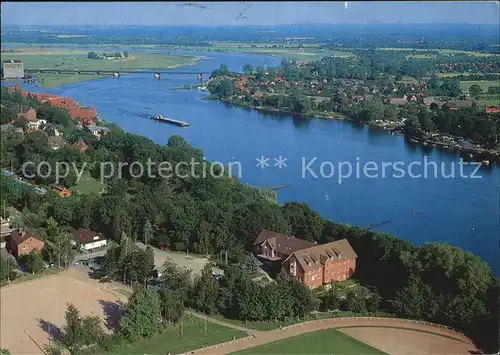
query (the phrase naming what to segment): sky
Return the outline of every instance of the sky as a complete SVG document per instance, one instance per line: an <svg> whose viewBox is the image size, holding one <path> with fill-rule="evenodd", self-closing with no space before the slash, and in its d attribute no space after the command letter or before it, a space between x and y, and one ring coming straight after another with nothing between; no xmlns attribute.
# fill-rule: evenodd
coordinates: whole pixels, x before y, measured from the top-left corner
<svg viewBox="0 0 500 355"><path fill-rule="evenodd" d="M346 8L344 2L284 2L250 2L200 2L196 3L166 2L12 2L1 2L1 20L3 25L217 25L258 25L267 26L289 24L329 23L333 24L346 23L355 24L366 23L459 23L482 24L499 24L500 12L498 3L469 1L459 2L374 2L348 2Z"/></svg>

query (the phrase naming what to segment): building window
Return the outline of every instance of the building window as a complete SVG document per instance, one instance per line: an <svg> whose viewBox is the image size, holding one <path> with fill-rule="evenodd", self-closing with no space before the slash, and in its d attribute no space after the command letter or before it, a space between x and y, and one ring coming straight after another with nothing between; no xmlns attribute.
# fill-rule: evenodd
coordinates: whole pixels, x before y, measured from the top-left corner
<svg viewBox="0 0 500 355"><path fill-rule="evenodd" d="M296 265L295 261L292 261L290 264L290 273L292 276L296 276Z"/></svg>

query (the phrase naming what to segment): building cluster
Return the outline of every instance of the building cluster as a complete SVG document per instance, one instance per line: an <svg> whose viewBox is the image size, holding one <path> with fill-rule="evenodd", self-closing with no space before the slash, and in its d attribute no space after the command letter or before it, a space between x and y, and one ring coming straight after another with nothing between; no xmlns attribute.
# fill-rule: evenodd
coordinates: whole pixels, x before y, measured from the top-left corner
<svg viewBox="0 0 500 355"><path fill-rule="evenodd" d="M356 269L356 265L357 255L346 238L325 244L320 244L291 236L285 235L271 231L262 230L254 242L254 253L263 263L280 263L282 270L292 277L295 278L310 288L316 288L322 286L328 287L333 283L347 280L352 276Z"/></svg>
<svg viewBox="0 0 500 355"><path fill-rule="evenodd" d="M2 253L7 253L11 255L16 259L33 252L39 253L43 253L45 245L45 243L41 237L34 231L27 228L11 228L9 221L1 218L0 248ZM108 242L106 238L100 233L95 232L89 229L81 228L74 231L72 243L74 248L84 251L89 251L104 247Z"/></svg>
<svg viewBox="0 0 500 355"><path fill-rule="evenodd" d="M97 111L94 107L85 107L76 101L69 98L63 98L52 94L34 93L30 93L23 91L19 84L14 87L8 89L10 93L18 93L25 97L29 97L41 103L46 103L51 105L51 106L67 110L72 120L74 120L78 128L86 130L96 137L99 138L106 134L111 129L103 126L96 126L95 120L100 121ZM27 134L45 127L45 131L49 130L54 134L49 134L49 143L53 149L58 149L65 144L56 127L47 124L46 120L39 120L37 117L37 111L33 108L26 108L21 107L17 117L24 119L27 123L27 129L21 133ZM78 142L76 146L82 153L88 149L82 143Z"/></svg>

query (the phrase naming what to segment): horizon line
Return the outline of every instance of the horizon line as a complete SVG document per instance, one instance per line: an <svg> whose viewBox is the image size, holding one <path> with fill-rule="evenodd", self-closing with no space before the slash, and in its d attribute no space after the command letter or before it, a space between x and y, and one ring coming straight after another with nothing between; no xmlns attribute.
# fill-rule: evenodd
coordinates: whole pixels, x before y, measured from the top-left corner
<svg viewBox="0 0 500 355"><path fill-rule="evenodd" d="M402 26L423 25L458 25L481 26L500 26L500 23L479 23L457 22L417 22L411 23L389 22L384 22L374 21L376 22L364 23L296 23L272 25L260 25L244 24L222 25L210 24L200 25L196 24L192 25L190 24L180 25L158 24L108 24L110 25L102 24L56 24L52 25L46 24L2 24L0 27L3 28L11 26L20 27L83 27L81 26L90 27L267 27L265 28L274 27L297 26L337 26L342 25L363 26L394 25Z"/></svg>

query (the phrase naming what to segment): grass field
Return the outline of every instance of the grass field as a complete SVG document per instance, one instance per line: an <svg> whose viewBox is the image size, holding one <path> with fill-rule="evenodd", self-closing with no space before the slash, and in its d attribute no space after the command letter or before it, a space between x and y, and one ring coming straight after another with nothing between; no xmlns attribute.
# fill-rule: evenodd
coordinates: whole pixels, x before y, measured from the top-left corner
<svg viewBox="0 0 500 355"><path fill-rule="evenodd" d="M341 333L333 329L328 329L305 334L274 342L264 345L234 353L232 354L257 354L261 355L274 354L295 354L299 355L306 354L361 354L365 355L374 354L384 354L384 353L357 340Z"/></svg>
<svg viewBox="0 0 500 355"><path fill-rule="evenodd" d="M267 55L284 57L291 60L304 61L316 60L326 56L348 57L353 55L349 52L331 51L327 51L319 50L318 44L304 44L302 49L298 49L298 44L268 43L246 42L221 42L213 41L212 47L194 46L158 45L144 45L136 44L128 46L115 44L103 45L98 44L81 46L72 44L59 44L58 47L66 47L75 48L71 51L87 54L87 51L81 50L86 47L101 48L105 51L116 48L147 49L166 49L189 50L205 51L226 52L236 52ZM40 47L43 46L45 51L56 51L57 46L53 44L44 44L38 43L34 44L12 43L8 43L9 46L16 49L21 48L29 49L33 51L41 51ZM272 48L273 45L285 46L282 48ZM9 53L8 56L14 55Z"/></svg>
<svg viewBox="0 0 500 355"><path fill-rule="evenodd" d="M76 83L91 80L112 77L109 75L90 75L86 74L82 75L76 74L67 74L45 73L37 74L35 76L38 82L37 83L38 87L43 88L53 88L58 87L64 85Z"/></svg>
<svg viewBox="0 0 500 355"><path fill-rule="evenodd" d="M104 70L149 69L172 68L188 65L194 65L200 57L168 54L144 53L130 53L128 58L119 60L93 59L87 58L88 52L83 50L67 50L45 49L25 48L16 53L2 53L1 60L15 59L19 59L23 60L25 68L38 69L62 69L66 70L70 69L91 70L99 69ZM51 88L63 85L89 80L102 78L102 76L94 75L49 74L45 73L43 74L36 74L36 78L40 87Z"/></svg>
<svg viewBox="0 0 500 355"><path fill-rule="evenodd" d="M241 338L248 335L243 332L216 324L208 322L205 332L205 322L201 319L188 315L184 315L182 323L182 336L180 325L171 326L161 334L155 338L135 343L130 346L113 349L113 353L126 354L177 354L200 348L206 346L217 344L232 340L234 338Z"/></svg>
<svg viewBox="0 0 500 355"><path fill-rule="evenodd" d="M91 176L87 173L83 173L81 178L79 182L73 187L69 190L84 195L94 194L98 194L102 192L106 185L100 182Z"/></svg>
<svg viewBox="0 0 500 355"><path fill-rule="evenodd" d="M408 84L415 83L419 82L414 78L409 76L404 76L403 75L402 80L396 81L399 83L403 83Z"/></svg>
<svg viewBox="0 0 500 355"><path fill-rule="evenodd" d="M482 99L478 100L478 104L481 106L500 106L500 96L497 97L499 98L493 99Z"/></svg>
<svg viewBox="0 0 500 355"><path fill-rule="evenodd" d="M475 84L479 85L485 92L487 91L489 87L495 86L499 86L500 85L498 81L492 81L483 80L479 81L460 81L460 89L464 92L468 92L470 87Z"/></svg>

